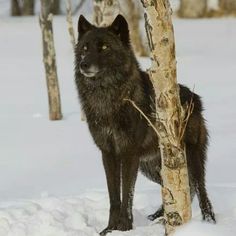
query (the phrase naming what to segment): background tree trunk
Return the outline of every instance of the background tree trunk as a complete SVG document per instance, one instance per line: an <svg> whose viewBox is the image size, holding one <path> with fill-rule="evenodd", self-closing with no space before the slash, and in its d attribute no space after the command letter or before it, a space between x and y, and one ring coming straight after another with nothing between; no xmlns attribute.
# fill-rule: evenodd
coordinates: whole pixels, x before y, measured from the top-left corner
<svg viewBox="0 0 236 236"><path fill-rule="evenodd" d="M11 15L14 16L20 16L22 14L21 11L20 5L18 0L11 0Z"/></svg>
<svg viewBox="0 0 236 236"><path fill-rule="evenodd" d="M73 27L72 13L72 9L71 0L66 0L66 12L67 20L68 30L70 37L70 38L72 45L74 51L74 49L76 44L75 35Z"/></svg>
<svg viewBox="0 0 236 236"><path fill-rule="evenodd" d="M185 223L191 219L191 204L189 183L185 149L185 145L182 139L186 123L186 119L187 112L181 106L179 95L179 88L177 82L174 35L172 22L170 5L168 0L141 0L147 13L145 13L146 28L151 54L152 65L149 71L150 77L154 86L156 97L156 128L159 138L159 146L161 150L162 162L162 168L161 172L162 180L162 193L164 208L165 225L166 235L170 235L174 232L176 227Z"/></svg>
<svg viewBox="0 0 236 236"><path fill-rule="evenodd" d="M51 13L53 13L55 15L59 15L61 13L60 6L60 0L49 0L47 1L52 1L51 8Z"/></svg>
<svg viewBox="0 0 236 236"><path fill-rule="evenodd" d="M72 10L72 15L75 15L82 7L86 1L87 0L80 0L80 1L73 11Z"/></svg>
<svg viewBox="0 0 236 236"><path fill-rule="evenodd" d="M180 7L179 12L178 12L180 17L187 18L200 18L205 16L207 11L207 0L180 0Z"/></svg>
<svg viewBox="0 0 236 236"><path fill-rule="evenodd" d="M120 9L119 2L116 0L93 0L94 6L93 23L97 26L107 26L111 24L115 17L117 15L120 13Z"/></svg>
<svg viewBox="0 0 236 236"><path fill-rule="evenodd" d="M128 22L129 26L131 42L135 53L139 56L147 56L148 54L146 49L142 41L142 36L140 30L139 24L141 16L140 10L141 12L141 10L137 1L135 0L120 0L120 6L121 10L125 17Z"/></svg>
<svg viewBox="0 0 236 236"><path fill-rule="evenodd" d="M67 19L68 31L70 36L70 40L72 45L73 51L74 51L76 44L75 34L73 26L72 11L72 9L71 0L66 0L66 5ZM86 118L81 106L81 120L84 121L86 120ZM82 2L83 1L79 2L82 3Z"/></svg>
<svg viewBox="0 0 236 236"><path fill-rule="evenodd" d="M222 11L226 14L236 13L236 0L219 0L219 6Z"/></svg>
<svg viewBox="0 0 236 236"><path fill-rule="evenodd" d="M121 13L124 15L128 22L130 31L131 42L135 52L139 56L146 56L147 54L146 48L144 46L142 40L141 33L139 29L140 12L137 4L134 3L134 0L94 0L94 12L93 21L95 25L100 26L106 26L112 23L112 22L117 15Z"/></svg>
<svg viewBox="0 0 236 236"><path fill-rule="evenodd" d="M34 15L34 0L23 0L23 12L22 10L23 15Z"/></svg>
<svg viewBox="0 0 236 236"><path fill-rule="evenodd" d="M55 52L53 35L52 20L53 15L51 12L51 3L53 2L46 0L41 0L41 7L40 24L42 32L43 48L43 53L44 63L46 74L47 86L48 90L49 108L49 115L51 120L58 120L62 119L61 107L59 87L58 83L56 63L56 59Z"/></svg>

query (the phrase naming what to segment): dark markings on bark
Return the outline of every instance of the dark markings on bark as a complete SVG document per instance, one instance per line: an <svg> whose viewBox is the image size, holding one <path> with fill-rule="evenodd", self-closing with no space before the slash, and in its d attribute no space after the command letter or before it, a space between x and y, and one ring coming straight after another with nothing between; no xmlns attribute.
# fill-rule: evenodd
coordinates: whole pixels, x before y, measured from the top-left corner
<svg viewBox="0 0 236 236"><path fill-rule="evenodd" d="M182 224L182 219L178 212L169 212L167 215L166 220L168 221L169 225L173 226L173 227L182 225L183 223Z"/></svg>
<svg viewBox="0 0 236 236"><path fill-rule="evenodd" d="M146 13L144 13L145 23L145 27L147 36L150 49L150 50L154 50L154 46L151 35L152 30L152 26L148 23L148 17Z"/></svg>
<svg viewBox="0 0 236 236"><path fill-rule="evenodd" d="M166 158L164 160L164 165L169 168L172 169L177 169L181 168L185 165L185 161L183 157L183 155L179 155L178 156L179 152L178 148L177 148L173 146L171 147L167 145L167 146L165 145L163 149L164 154Z"/></svg>

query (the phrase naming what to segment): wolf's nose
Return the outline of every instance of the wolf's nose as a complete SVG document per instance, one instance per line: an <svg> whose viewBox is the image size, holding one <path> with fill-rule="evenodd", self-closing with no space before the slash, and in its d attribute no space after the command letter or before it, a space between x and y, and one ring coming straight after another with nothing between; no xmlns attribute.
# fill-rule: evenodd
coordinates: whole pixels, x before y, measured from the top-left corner
<svg viewBox="0 0 236 236"><path fill-rule="evenodd" d="M85 62L81 62L80 64L80 68L83 70L85 70L89 68L88 64Z"/></svg>

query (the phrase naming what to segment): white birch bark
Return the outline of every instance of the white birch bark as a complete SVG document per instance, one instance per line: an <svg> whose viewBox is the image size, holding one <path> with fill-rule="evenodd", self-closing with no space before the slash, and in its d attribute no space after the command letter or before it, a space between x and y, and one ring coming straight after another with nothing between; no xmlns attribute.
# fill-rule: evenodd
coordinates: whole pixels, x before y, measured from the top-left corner
<svg viewBox="0 0 236 236"><path fill-rule="evenodd" d="M45 0L41 0L41 4L40 25L42 33L43 49L43 59L45 68L47 85L48 90L49 110L49 116L51 120L58 120L62 119L60 96L60 94L58 80L57 76L56 59L54 44L52 24L52 20L53 16L50 12L51 6L52 1Z"/></svg>
<svg viewBox="0 0 236 236"><path fill-rule="evenodd" d="M145 16L146 24L146 28L151 54L152 65L149 72L155 90L156 98L156 122L155 126L159 136L159 146L161 150L162 160L162 168L161 172L162 178L162 194L164 207L165 227L166 235L172 235L176 227L185 223L191 219L191 204L189 183L185 149L185 145L182 139L184 130L186 126L186 110L181 107L179 95L179 88L177 84L176 68L175 47L173 27L171 17L171 10L168 0L141 0L146 11Z"/></svg>
<svg viewBox="0 0 236 236"><path fill-rule="evenodd" d="M70 37L71 43L74 50L76 44L75 35L73 27L72 12L71 0L66 0L66 13L67 13L66 15L68 30Z"/></svg>
<svg viewBox="0 0 236 236"><path fill-rule="evenodd" d="M75 49L76 43L75 35L73 25L72 13L72 9L71 0L65 0L66 2L66 6L67 18L66 16L67 20L68 30L70 37L71 42L73 50ZM82 109L81 107L81 120L84 121L86 120L85 114L83 110Z"/></svg>
<svg viewBox="0 0 236 236"><path fill-rule="evenodd" d="M200 18L205 16L207 11L207 0L180 0L180 3L179 16L185 18Z"/></svg>

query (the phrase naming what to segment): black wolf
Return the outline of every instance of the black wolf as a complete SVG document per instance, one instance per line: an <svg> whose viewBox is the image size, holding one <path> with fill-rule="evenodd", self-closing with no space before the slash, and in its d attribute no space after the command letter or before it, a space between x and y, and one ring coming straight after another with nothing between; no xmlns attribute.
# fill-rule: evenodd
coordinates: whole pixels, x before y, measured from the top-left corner
<svg viewBox="0 0 236 236"><path fill-rule="evenodd" d="M82 15L79 19L78 26L79 36L75 51L75 76L81 104L86 115L88 126L94 141L102 153L102 158L106 175L110 201L110 214L107 228L101 232L101 236L112 230L131 230L133 221L132 210L134 188L138 170L154 182L161 184L161 178L160 173L161 165L160 152L157 146L158 139L153 130L135 108L124 99L129 99L135 102L153 122L153 111L154 91L148 75L140 69L131 47L127 21L119 14L110 27L98 28L90 24ZM205 187L205 166L208 137L207 131L202 113L202 104L199 96L193 93L187 88L180 84L180 91L181 103L184 104L192 99L194 103L194 109L188 122L184 138L186 145L187 156L191 193L192 197L197 194L202 214L203 220L215 222L215 217ZM162 206L152 215L148 217L152 220L163 215L163 208Z"/></svg>

